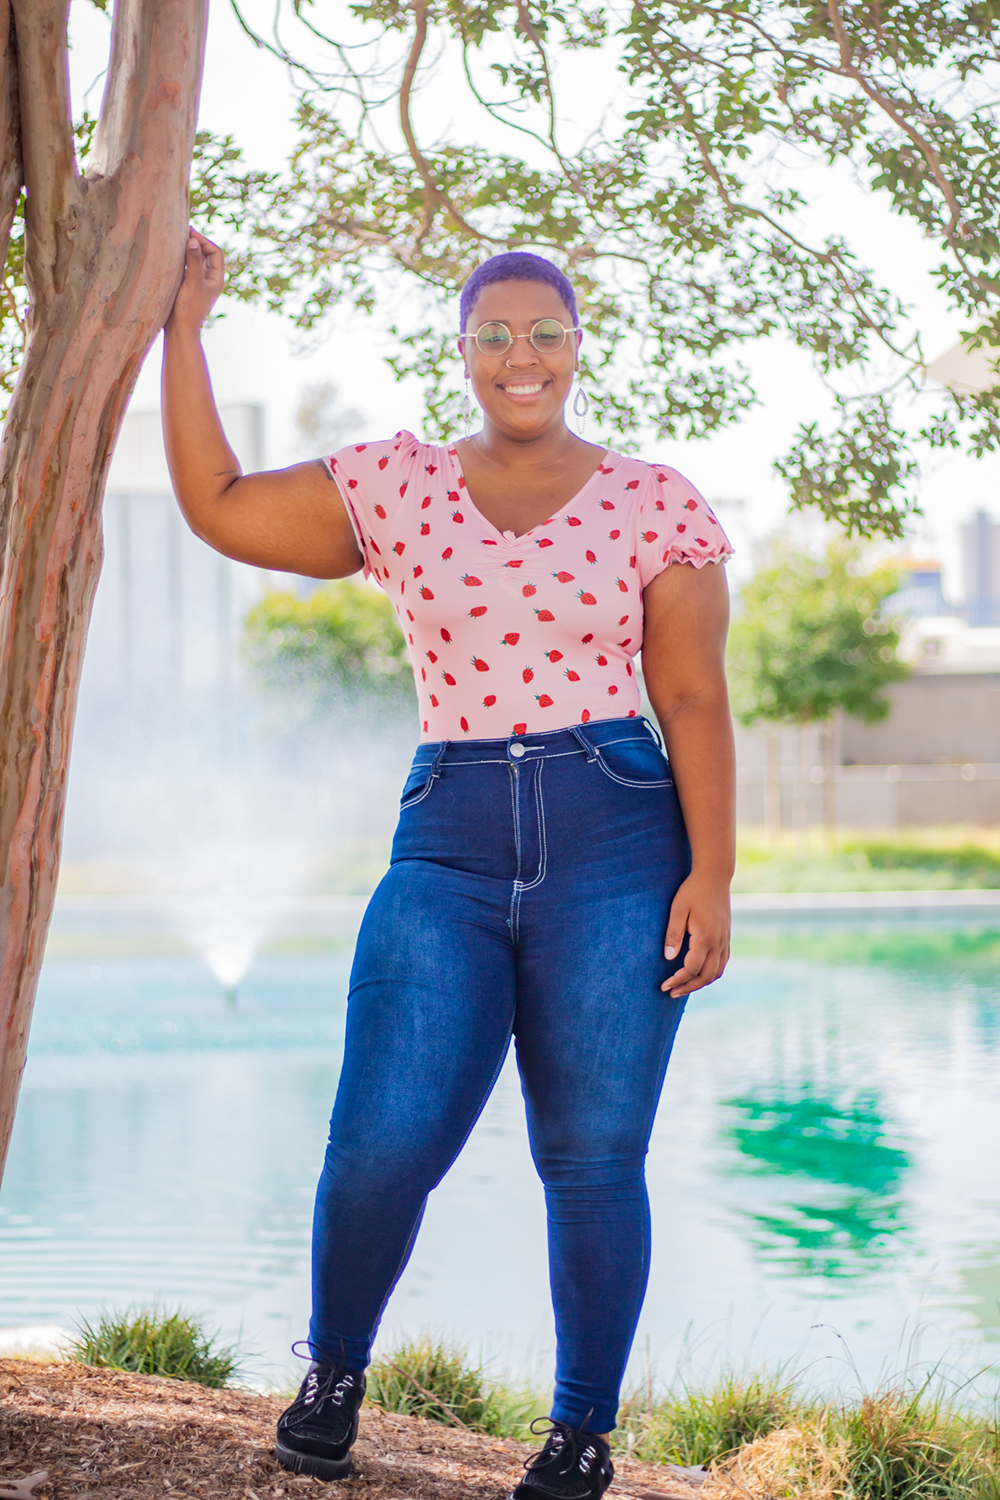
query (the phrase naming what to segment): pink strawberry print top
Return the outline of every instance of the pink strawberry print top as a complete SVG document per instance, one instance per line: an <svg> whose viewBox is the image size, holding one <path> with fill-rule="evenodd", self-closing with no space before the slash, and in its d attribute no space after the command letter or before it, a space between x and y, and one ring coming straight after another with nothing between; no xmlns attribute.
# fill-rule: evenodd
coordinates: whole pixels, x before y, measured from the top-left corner
<svg viewBox="0 0 1000 1500"><path fill-rule="evenodd" d="M327 460L348 506L365 562L365 576L373 575L392 601L408 642L418 690L422 736L424 741L501 738L602 719L637 715L641 704L633 661L643 642L643 588L674 560L701 566L730 556L732 548L704 499L676 470L610 452L582 489L552 517L520 536L497 530L472 504L456 449L423 444L405 430L391 439L343 448Z"/></svg>

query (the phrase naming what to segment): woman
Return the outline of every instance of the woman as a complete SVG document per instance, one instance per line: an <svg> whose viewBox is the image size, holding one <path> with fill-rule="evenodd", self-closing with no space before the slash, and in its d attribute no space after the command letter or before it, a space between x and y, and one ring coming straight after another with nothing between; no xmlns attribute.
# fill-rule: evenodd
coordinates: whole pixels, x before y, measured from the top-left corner
<svg viewBox="0 0 1000 1500"><path fill-rule="evenodd" d="M370 572L391 598L411 649L423 732L403 795L390 868L366 910L352 972L345 1054L315 1209L310 1370L278 1429L277 1459L288 1468L330 1480L348 1474L373 1334L414 1242L427 1196L457 1156L490 1093L514 1034L534 1160L545 1187L557 1346L555 1394L547 1440L514 1492L518 1500L601 1496L613 1477L608 1441L649 1272L649 1216L643 1162L666 1065L686 996L720 976L728 958L735 769L723 666L729 595L719 562L732 550L703 500L681 475L581 441L563 421L581 340L572 285L550 262L522 252L493 257L463 289L458 350L483 415L483 430L449 447L424 446L406 432L281 471L243 476L220 425L198 336L223 283L222 252L192 232L184 280L165 334L163 404L166 445L176 494L192 530L224 554L254 565L329 579ZM634 659L641 645L645 685L670 761L640 713Z"/></svg>

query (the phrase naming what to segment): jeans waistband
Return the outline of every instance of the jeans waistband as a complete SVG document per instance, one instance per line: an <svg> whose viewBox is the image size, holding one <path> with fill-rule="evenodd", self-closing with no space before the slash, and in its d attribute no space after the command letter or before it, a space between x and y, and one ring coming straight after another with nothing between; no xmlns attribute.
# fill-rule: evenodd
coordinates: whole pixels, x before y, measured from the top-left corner
<svg viewBox="0 0 1000 1500"><path fill-rule="evenodd" d="M436 773L442 765L466 763L518 763L573 754L584 754L591 760L605 746L630 740L651 740L661 746L660 735L644 716L593 721L548 731L484 740L426 742L417 746L412 768L430 766Z"/></svg>

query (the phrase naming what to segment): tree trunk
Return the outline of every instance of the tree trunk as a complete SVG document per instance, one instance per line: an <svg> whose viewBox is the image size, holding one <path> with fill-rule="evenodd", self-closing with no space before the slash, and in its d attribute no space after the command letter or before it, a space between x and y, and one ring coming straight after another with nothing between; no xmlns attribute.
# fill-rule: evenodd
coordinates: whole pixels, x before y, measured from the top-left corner
<svg viewBox="0 0 1000 1500"><path fill-rule="evenodd" d="M0 268L5 264L11 225L23 183L20 147L19 108L18 103L16 45L13 20L9 0L0 0Z"/></svg>
<svg viewBox="0 0 1000 1500"><path fill-rule="evenodd" d="M109 72L91 163L84 177L77 171L72 144L66 61L67 0L13 0L27 208L26 277L31 298L27 343L0 450L0 834L0 1172L9 1142L36 984L55 891L70 743L85 637L102 554L100 513L107 470L126 405L145 354L169 312L182 271L187 225L187 186L204 46L205 0L117 0Z"/></svg>

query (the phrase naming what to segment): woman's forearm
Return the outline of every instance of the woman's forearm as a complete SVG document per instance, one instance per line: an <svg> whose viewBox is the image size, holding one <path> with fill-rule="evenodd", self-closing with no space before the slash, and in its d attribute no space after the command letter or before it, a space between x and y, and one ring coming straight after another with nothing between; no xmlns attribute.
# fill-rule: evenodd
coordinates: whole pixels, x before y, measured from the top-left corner
<svg viewBox="0 0 1000 1500"><path fill-rule="evenodd" d="M692 869L730 881L735 867L735 752L732 724L725 690L697 695L668 711L657 711L692 850Z"/></svg>
<svg viewBox="0 0 1000 1500"><path fill-rule="evenodd" d="M240 464L225 435L217 408L198 327L171 320L164 332L162 383L162 414L166 454L175 494L186 518L196 534L204 535L206 522L223 494L241 474Z"/></svg>

